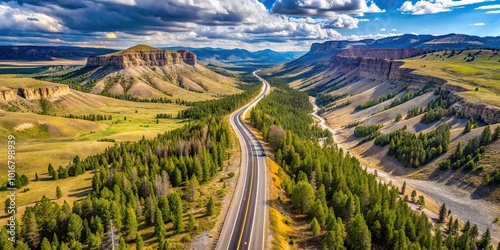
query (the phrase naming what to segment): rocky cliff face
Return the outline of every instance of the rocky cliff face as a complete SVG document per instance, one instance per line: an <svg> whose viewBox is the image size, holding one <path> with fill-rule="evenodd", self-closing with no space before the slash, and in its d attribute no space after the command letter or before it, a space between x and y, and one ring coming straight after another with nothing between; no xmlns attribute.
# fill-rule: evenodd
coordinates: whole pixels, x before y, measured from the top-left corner
<svg viewBox="0 0 500 250"><path fill-rule="evenodd" d="M424 54L431 51L427 49L405 48L406 49L348 49L344 50L338 54L338 56L345 57L351 57L372 58L380 59L395 60L408 58Z"/></svg>
<svg viewBox="0 0 500 250"><path fill-rule="evenodd" d="M161 66L179 64L195 65L197 61L195 54L186 50L171 51L158 49L143 45L141 45L116 53L100 56L92 56L87 58L87 66L93 67L102 66L112 66L120 68L124 68L136 66Z"/></svg>
<svg viewBox="0 0 500 250"><path fill-rule="evenodd" d="M21 88L5 90L0 91L0 101L11 101L17 98L23 98L29 100L48 99L65 95L70 93L70 88L66 85L51 85L47 86L38 88Z"/></svg>
<svg viewBox="0 0 500 250"><path fill-rule="evenodd" d="M429 83L441 85L445 83L445 81L441 79L429 76L425 76L412 73L412 69L401 68L402 62L396 60L420 55L426 52L426 50L409 48L411 49L351 49L343 51L333 58L328 64L338 69L342 69L348 71L358 69L359 76L383 81L388 80L400 81L411 84L422 85Z"/></svg>
<svg viewBox="0 0 500 250"><path fill-rule="evenodd" d="M0 101L9 101L13 100L17 98L17 92L18 91L9 89L7 90L1 90L0 93Z"/></svg>
<svg viewBox="0 0 500 250"><path fill-rule="evenodd" d="M490 105L481 103L472 103L468 101L462 97L457 95L458 100L452 105L452 109L460 113L464 112L466 117L474 117L474 119L483 121L486 123L500 123L500 107Z"/></svg>
<svg viewBox="0 0 500 250"><path fill-rule="evenodd" d="M55 85L53 86L49 86L38 88L19 88L17 92L19 96L24 98L28 100L45 99L62 96L70 93L70 88L66 85Z"/></svg>

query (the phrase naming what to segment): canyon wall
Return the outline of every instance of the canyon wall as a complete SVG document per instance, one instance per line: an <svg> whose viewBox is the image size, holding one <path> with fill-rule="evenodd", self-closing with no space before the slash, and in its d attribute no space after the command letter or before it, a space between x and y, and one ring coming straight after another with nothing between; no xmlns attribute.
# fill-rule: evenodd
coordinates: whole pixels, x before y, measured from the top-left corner
<svg viewBox="0 0 500 250"><path fill-rule="evenodd" d="M112 66L120 68L124 68L136 66L161 66L179 64L195 65L197 61L195 54L186 50L172 51L162 50L156 49L158 50L138 51L123 51L126 53L118 53L100 56L94 56L88 57L86 65L91 67L104 66Z"/></svg>

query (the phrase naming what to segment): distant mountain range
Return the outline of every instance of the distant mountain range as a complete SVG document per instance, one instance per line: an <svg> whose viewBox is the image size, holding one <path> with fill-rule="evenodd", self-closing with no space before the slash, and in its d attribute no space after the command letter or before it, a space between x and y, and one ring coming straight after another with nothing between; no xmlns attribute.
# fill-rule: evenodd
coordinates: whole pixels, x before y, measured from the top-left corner
<svg viewBox="0 0 500 250"><path fill-rule="evenodd" d="M0 46L0 60L32 61L45 61L57 59L66 59L79 60L84 59L90 56L94 56L106 54L115 52L117 50L102 48L73 47L65 46Z"/></svg>
<svg viewBox="0 0 500 250"><path fill-rule="evenodd" d="M307 52L279 52L268 49L251 52L245 49L227 49L206 47L204 48L197 48L177 46L178 47L166 47L162 49L171 50L177 50L184 49L193 52L197 55L197 59L201 61L218 61L225 62L248 61L256 61L263 62L267 64L276 64L294 60L306 53Z"/></svg>

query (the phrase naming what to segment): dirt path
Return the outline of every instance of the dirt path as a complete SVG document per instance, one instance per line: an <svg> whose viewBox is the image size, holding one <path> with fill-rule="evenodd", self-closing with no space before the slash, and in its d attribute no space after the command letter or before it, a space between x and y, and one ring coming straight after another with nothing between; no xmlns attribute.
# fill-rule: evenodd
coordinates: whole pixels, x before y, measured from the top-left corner
<svg viewBox="0 0 500 250"><path fill-rule="evenodd" d="M441 203L445 203L448 209L451 209L453 215L463 222L469 221L473 224L477 225L482 234L489 227L495 247L500 240L500 223L494 223L495 218L500 217L500 206L478 199L473 199L470 193L464 190L454 186L450 186L432 181L415 180L399 176L394 176L376 167L361 161L363 168L367 167L367 171L372 173L377 171L378 179L385 182L391 182L400 187L405 180L407 184L407 194L414 188L417 192L425 194L426 204L430 204L431 211L428 209L423 209L427 216L433 219L437 219L437 209ZM348 150L347 146L340 143L337 137L339 133L336 129L329 126L324 119L317 114L318 108L314 102L314 98L311 97L310 99L314 107L314 112L312 115L320 121L319 124L324 128L332 132L335 141L345 152L349 152L360 159L359 155L353 154L353 152ZM417 209L413 204L409 203L413 210Z"/></svg>

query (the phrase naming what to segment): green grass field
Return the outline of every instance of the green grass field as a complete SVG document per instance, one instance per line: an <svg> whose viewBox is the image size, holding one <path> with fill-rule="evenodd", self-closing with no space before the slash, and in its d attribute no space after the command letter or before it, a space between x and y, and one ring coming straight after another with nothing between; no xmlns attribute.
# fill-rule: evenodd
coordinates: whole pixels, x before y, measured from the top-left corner
<svg viewBox="0 0 500 250"><path fill-rule="evenodd" d="M403 68L408 68L415 69L415 73L425 75L433 76L445 79L449 82L447 83L469 90L458 94L474 102L488 103L493 105L500 106L500 73L500 54L491 50L465 50L460 53L457 51L444 51L426 54L425 56L420 56L404 60ZM479 90L475 91L476 87Z"/></svg>

